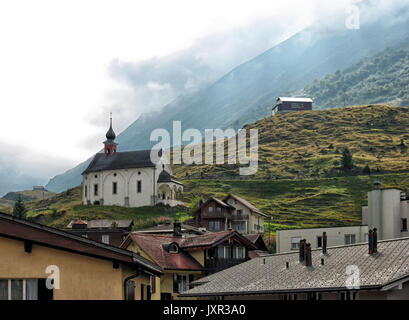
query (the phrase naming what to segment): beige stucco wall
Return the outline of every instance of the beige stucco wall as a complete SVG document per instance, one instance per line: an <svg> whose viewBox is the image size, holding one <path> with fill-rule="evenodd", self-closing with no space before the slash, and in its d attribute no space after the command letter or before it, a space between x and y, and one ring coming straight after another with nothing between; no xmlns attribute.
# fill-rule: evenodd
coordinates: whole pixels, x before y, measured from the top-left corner
<svg viewBox="0 0 409 320"><path fill-rule="evenodd" d="M343 245L345 244L345 235L350 234L355 234L356 243L364 242L366 241L365 236L368 232L368 226L350 226L348 227L319 228L300 229L284 230L277 230L276 235L276 247L277 253L288 252L292 251L291 248L291 239L293 238L300 237L307 240L307 242L311 243L312 249L317 248L317 237L322 235L325 231L327 235L327 247Z"/></svg>
<svg viewBox="0 0 409 320"><path fill-rule="evenodd" d="M234 204L232 204L236 209L233 213L234 216L237 216L237 210L242 210L242 215L249 215L249 219L235 220L235 222L238 221L246 221L247 223L247 229L245 233L249 233L253 234L258 233L263 233L264 231L264 217L260 215L251 212L247 207L243 205L239 202L235 200ZM260 226L261 228L260 230L256 230L254 226L255 224ZM233 199L230 197L225 200L230 204L230 199Z"/></svg>
<svg viewBox="0 0 409 320"><path fill-rule="evenodd" d="M48 266L53 265L58 266L60 273L60 290L54 290L54 300L61 300L71 299L76 300L104 299L113 300L123 299L123 282L125 278L133 274L132 270L121 265L119 269L114 269L111 261L109 261L33 244L31 253L24 252L24 242L16 240L0 237L0 255L1 259L0 268L0 279L45 279L50 275L44 272ZM134 280L136 284L136 291L137 293L141 283L149 284L149 276L142 275Z"/></svg>

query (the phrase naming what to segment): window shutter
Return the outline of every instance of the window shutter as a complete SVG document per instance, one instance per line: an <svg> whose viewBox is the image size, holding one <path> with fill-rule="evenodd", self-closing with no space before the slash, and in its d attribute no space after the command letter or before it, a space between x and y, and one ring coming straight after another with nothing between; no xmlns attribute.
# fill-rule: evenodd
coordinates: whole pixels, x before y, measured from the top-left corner
<svg viewBox="0 0 409 320"><path fill-rule="evenodd" d="M190 290L193 286L192 283L194 280L194 275L193 274L189 274L189 281L188 286Z"/></svg>
<svg viewBox="0 0 409 320"><path fill-rule="evenodd" d="M174 293L179 293L178 282L178 277L175 273L174 275L173 290Z"/></svg>

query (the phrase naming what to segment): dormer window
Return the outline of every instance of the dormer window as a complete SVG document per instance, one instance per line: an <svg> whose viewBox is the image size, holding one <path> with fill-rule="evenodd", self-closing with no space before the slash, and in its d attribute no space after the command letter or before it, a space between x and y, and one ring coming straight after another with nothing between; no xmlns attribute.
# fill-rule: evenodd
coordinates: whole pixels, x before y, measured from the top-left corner
<svg viewBox="0 0 409 320"><path fill-rule="evenodd" d="M175 243L171 243L169 246L169 250L168 248L169 253L178 253L179 251L178 245Z"/></svg>

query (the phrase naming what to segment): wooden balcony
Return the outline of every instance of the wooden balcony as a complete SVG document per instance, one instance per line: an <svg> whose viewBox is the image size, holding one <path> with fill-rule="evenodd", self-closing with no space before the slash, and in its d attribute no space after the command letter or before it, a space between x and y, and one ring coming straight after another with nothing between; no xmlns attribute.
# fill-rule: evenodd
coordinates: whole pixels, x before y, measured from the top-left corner
<svg viewBox="0 0 409 320"><path fill-rule="evenodd" d="M216 212L218 211L210 213L206 212L202 212L201 217L203 219L224 219L226 218L231 219L232 215L231 213L225 212Z"/></svg>

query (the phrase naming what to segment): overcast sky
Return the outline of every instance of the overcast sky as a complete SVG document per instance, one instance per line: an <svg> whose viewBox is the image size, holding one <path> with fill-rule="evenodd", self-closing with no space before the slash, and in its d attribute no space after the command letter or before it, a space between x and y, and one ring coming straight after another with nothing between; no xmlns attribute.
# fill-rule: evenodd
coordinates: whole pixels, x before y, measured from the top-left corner
<svg viewBox="0 0 409 320"><path fill-rule="evenodd" d="M0 1L0 93L1 119L0 146L14 158L16 166L25 167L44 175L59 173L88 158L100 149L108 124L109 112L114 111L114 128L118 134L134 121L141 113L161 107L179 95L198 88L216 79L235 66L251 58L307 26L317 19L324 18L335 12L344 12L348 4L355 1L288 0L284 1L260 0L222 0L76 1L26 1Z"/></svg>

